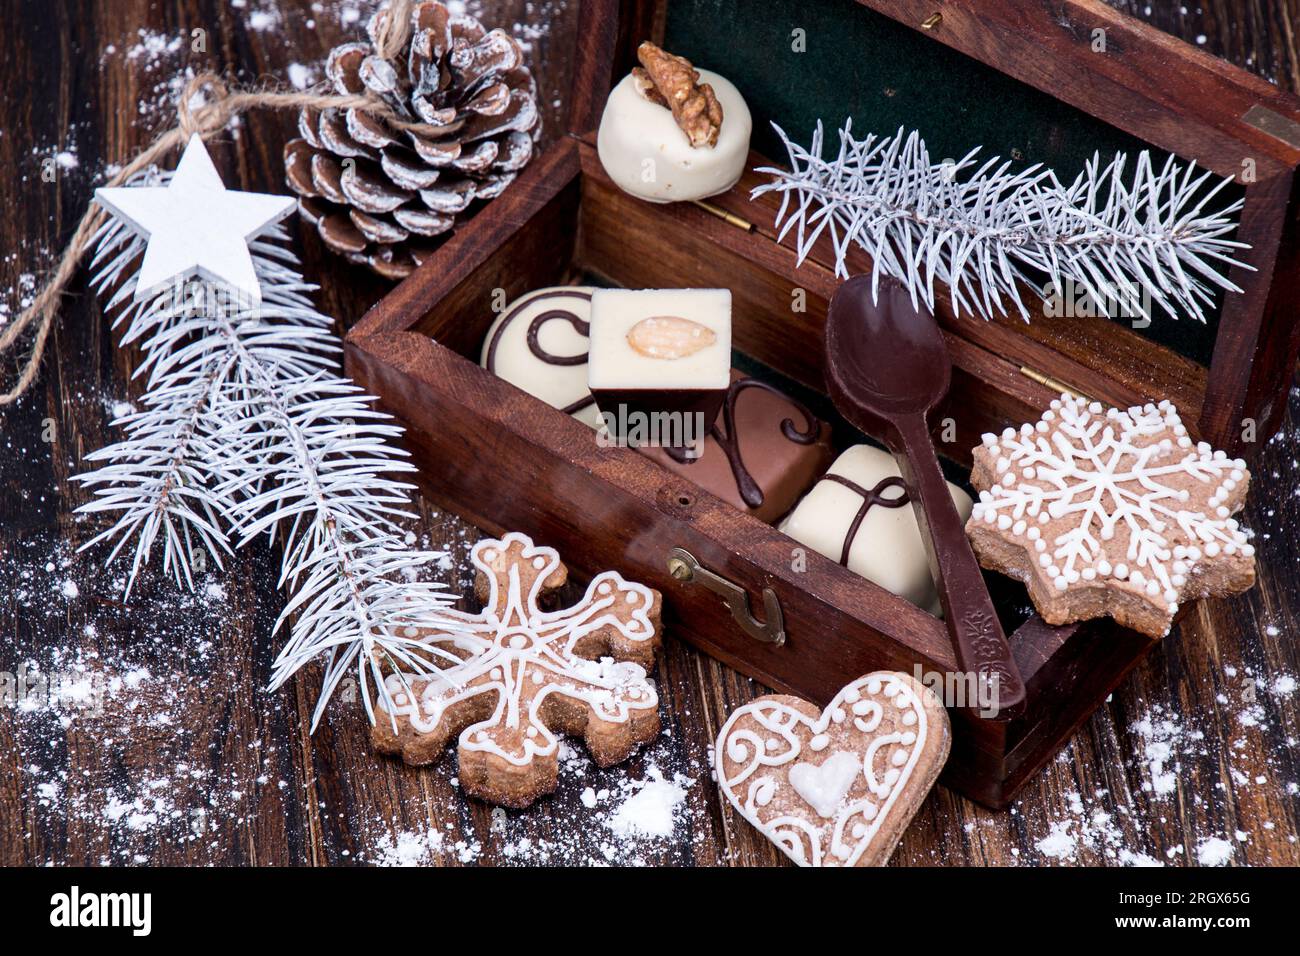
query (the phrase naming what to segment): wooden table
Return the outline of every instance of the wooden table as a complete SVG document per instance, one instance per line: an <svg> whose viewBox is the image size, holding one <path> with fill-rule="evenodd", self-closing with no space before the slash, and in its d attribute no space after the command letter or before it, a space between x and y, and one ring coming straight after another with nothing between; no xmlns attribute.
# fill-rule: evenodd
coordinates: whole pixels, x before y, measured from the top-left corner
<svg viewBox="0 0 1300 956"><path fill-rule="evenodd" d="M103 570L104 550L76 551L99 525L73 513L88 497L69 477L87 469L86 454L114 439L113 406L139 396L136 351L116 348L106 318L82 278L69 295L37 385L20 403L0 411L0 669L15 681L28 660L61 679L66 692L56 703L29 687L19 706L0 708L0 863L333 864L363 862L774 864L782 858L719 802L708 772L707 748L726 712L762 690L722 665L670 640L659 674L666 735L626 767L599 772L578 753L565 760L560 792L529 811L507 813L464 798L455 787L453 758L420 772L372 754L354 693L345 688L313 737L307 729L317 687L306 678L275 694L264 689L277 641L268 631L280 607L272 545L253 544L186 596L151 568L125 604L121 565ZM1259 533L1260 586L1242 599L1204 604L1156 651L1007 813L988 812L941 788L929 798L893 858L896 865L1163 862L1300 863L1295 628L1300 586L1297 400L1282 434L1263 453L1245 522ZM369 6L361 0L218 2L214 0L11 2L0 63L9 91L0 103L2 286L8 315L66 242L106 164L126 160L166 123L169 83L180 69L235 70L241 79L301 77L337 42L356 35ZM1172 0L1124 4L1163 28L1300 91L1298 0L1218 0L1186 13ZM488 17L528 41L551 131L559 130L576 12L560 1L488 0ZM248 115L213 151L231 187L280 191L282 144L291 133L291 115ZM334 258L303 227L299 244L306 275L321 283L320 307L346 327L388 289L387 284ZM686 791L671 838L621 840L606 825L614 808L657 773ZM459 568L475 532L452 517L426 511L420 531L430 544L448 546Z"/></svg>

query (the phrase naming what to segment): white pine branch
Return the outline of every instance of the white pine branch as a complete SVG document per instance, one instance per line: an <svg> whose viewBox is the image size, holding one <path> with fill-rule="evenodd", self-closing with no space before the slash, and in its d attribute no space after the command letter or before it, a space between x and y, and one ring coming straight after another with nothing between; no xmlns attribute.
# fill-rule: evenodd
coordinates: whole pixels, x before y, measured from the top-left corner
<svg viewBox="0 0 1300 956"><path fill-rule="evenodd" d="M800 264L823 236L829 238L837 275L848 277L847 253L854 244L872 256L874 281L884 274L903 282L914 301L934 310L937 284L948 287L954 312L970 311L983 317L1007 313L1007 301L1027 321L1030 314L1019 287L1045 282L1058 295L1078 290L1095 304L1112 303L1126 314L1150 319L1155 306L1176 317L1184 313L1203 322L1216 290L1241 291L1225 274L1233 266L1252 268L1235 257L1247 245L1224 237L1234 230L1242 199L1210 213L1205 210L1230 179L1176 164L1171 156L1158 170L1145 150L1137 156L1132 176L1126 176L1127 156L1119 153L1106 165L1095 155L1071 186L1062 186L1052 170L1036 165L1017 173L997 158L977 162L978 147L957 162L934 163L917 132L855 140L848 120L839 134L839 152L831 159L822 159L824 132L820 121L806 150L773 124L789 153L790 169L760 168L775 179L753 190L753 196L779 192L781 201L776 220L781 240L793 231Z"/></svg>
<svg viewBox="0 0 1300 956"><path fill-rule="evenodd" d="M278 688L309 661L324 658L325 674L312 722L313 731L334 691L353 668L370 719L374 694L391 706L383 677L386 668L412 674L429 670L429 654L417 637L422 628L459 631L444 585L417 580L428 563L444 555L409 547L397 521L410 515L410 485L392 476L414 470L392 442L401 432L353 383L337 374L338 343L330 319L316 311L307 295L316 288L302 279L277 227L250 244L263 298L256 308L228 300L204 281L186 282L148 302L133 302L136 275L126 270L139 259L144 243L119 222L111 221L99 232L94 281L99 289L116 287L109 301L125 342L138 342L145 356L136 375L148 375L143 410L121 418L125 440L88 457L104 465L80 478L96 492L82 511L113 514L116 520L82 548L111 540L110 560L133 543L130 587L161 541L164 570L192 589L197 561L221 563L224 555L262 534L284 534L280 584L290 595L273 631L291 621L289 636L274 663L269 686Z"/></svg>

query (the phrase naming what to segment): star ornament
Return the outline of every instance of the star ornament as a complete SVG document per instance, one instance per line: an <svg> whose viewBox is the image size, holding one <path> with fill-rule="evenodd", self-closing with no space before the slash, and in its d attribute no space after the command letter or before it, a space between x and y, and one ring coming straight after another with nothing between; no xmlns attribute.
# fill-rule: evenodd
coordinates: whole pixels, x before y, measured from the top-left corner
<svg viewBox="0 0 1300 956"><path fill-rule="evenodd" d="M966 529L981 565L1024 581L1035 607L1048 623L1057 625L1104 616L1155 638L1167 633L1182 601L1242 592L1254 584L1256 559L1247 534L1232 516L1244 505L1249 479L1245 462L1191 439L1174 406L1168 401L1120 410L1064 394L1035 422L986 436L974 453L972 480L980 495Z"/></svg>
<svg viewBox="0 0 1300 956"><path fill-rule="evenodd" d="M192 136L168 185L161 187L107 187L96 189L96 200L148 242L137 280L134 298L138 302L152 297L175 282L195 277L226 286L252 305L261 304L261 291L247 243L289 215L297 205L294 198L226 189L199 134Z"/></svg>

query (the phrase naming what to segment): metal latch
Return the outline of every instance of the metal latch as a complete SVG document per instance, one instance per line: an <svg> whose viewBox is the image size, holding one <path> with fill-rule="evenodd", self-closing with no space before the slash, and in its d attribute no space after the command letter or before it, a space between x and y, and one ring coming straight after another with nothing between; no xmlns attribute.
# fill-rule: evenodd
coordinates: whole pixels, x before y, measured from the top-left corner
<svg viewBox="0 0 1300 956"><path fill-rule="evenodd" d="M684 549L675 547L667 552L667 568L673 578L684 583L697 582L721 597L744 632L758 641L781 646L786 637L779 599L771 587L765 587L762 592L766 621L759 621L753 616L748 594L741 586L703 567L696 558Z"/></svg>

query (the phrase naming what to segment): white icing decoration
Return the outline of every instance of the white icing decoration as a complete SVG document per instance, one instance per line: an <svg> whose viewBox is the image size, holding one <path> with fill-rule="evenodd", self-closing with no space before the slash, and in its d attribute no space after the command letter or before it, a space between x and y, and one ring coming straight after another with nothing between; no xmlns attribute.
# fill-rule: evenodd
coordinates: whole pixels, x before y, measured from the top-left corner
<svg viewBox="0 0 1300 956"><path fill-rule="evenodd" d="M540 717L545 700L553 694L584 702L601 721L624 724L633 712L658 708L657 692L640 665L607 657L594 661L576 656L574 648L585 635L612 625L626 641L651 641L656 633L648 615L654 599L646 586L625 580L615 571L595 576L582 599L572 607L543 613L537 604L545 582L561 563L557 550L536 545L524 534L510 533L500 540L481 540L471 551L471 561L489 582L489 596L481 614L444 611L451 633L429 635L425 647L451 665L433 675L389 675L385 682L393 694L409 683L418 700L396 706L395 713L406 718L418 733L432 733L449 706L486 694L496 696L491 715L461 731L459 748L487 752L518 766L528 765L535 756L555 753L559 741ZM510 564L505 587L490 563L519 545L521 561L538 570L528 594L522 593L518 564ZM622 598L631 608L627 622L608 610ZM536 688L525 698L525 679Z"/></svg>
<svg viewBox="0 0 1300 956"><path fill-rule="evenodd" d="M1022 435L1010 430L983 446L996 455L991 487L980 495L982 519L1007 530L1003 518L1011 520L1010 535L1027 540L1026 550L1043 552L1038 562L1050 585L1064 591L1073 584L1111 577L1128 583L1128 592L1144 597L1163 610L1183 597L1188 573L1202 557L1215 557L1221 552L1254 554L1247 537L1222 502L1245 476L1243 463L1200 443L1195 449L1159 436L1165 433L1186 434L1176 409L1169 401L1117 411L1063 394L1039 423L1056 422L1051 428ZM1036 517L1040 523L1069 516L1071 527L1051 541L1051 553L1021 520ZM1206 488L1193 494L1165 483L1168 476L1191 477ZM1108 549L1113 557L1122 549L1123 560L1110 563ZM1122 535L1119 546L1104 546L1117 537Z"/></svg>
<svg viewBox="0 0 1300 956"><path fill-rule="evenodd" d="M804 801L814 808L819 815L825 818L833 817L862 769L858 758L849 752L841 751L833 754L820 765L802 762L791 767L788 774L790 784ZM900 750L897 755L906 759L906 753Z"/></svg>
<svg viewBox="0 0 1300 956"><path fill-rule="evenodd" d="M753 804L760 807L765 806L771 801L776 791L776 783L771 777L764 777L757 780L751 785L750 798Z"/></svg>
<svg viewBox="0 0 1300 956"><path fill-rule="evenodd" d="M930 725L923 705L910 683L892 674L871 674L847 684L815 719L779 700L764 697L734 711L720 731L715 748L715 770L720 790L737 811L800 866L852 865L868 850L905 786L926 747ZM806 750L816 752L823 736L836 742L831 754L818 765L801 758ZM784 809L795 798L811 807L817 816L813 819ZM909 729L871 736L888 717L892 726ZM792 793L784 803L775 800L786 785ZM784 775L770 773L769 768L788 768ZM852 721L845 721L846 711L855 712Z"/></svg>

